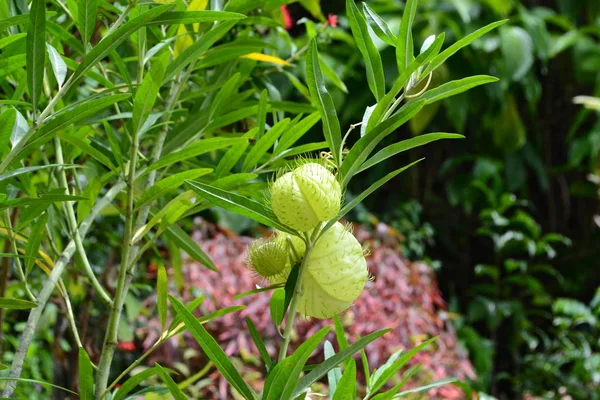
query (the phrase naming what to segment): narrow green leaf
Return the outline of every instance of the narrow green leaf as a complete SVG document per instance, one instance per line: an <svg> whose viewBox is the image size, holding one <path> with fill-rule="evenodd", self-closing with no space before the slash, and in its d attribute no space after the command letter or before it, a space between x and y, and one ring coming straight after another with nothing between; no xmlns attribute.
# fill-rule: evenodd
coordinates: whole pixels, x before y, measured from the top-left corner
<svg viewBox="0 0 600 400"><path fill-rule="evenodd" d="M320 112L323 125L323 133L334 159L336 165L341 165L341 129L333 101L325 85L320 67L317 46L315 39L312 39L308 48L306 64L306 77L310 93L313 99L313 103Z"/></svg>
<svg viewBox="0 0 600 400"><path fill-rule="evenodd" d="M159 372L158 368L153 367L145 370L131 377L124 382L119 388L113 396L111 400L122 400L134 389L141 383L153 376L158 374Z"/></svg>
<svg viewBox="0 0 600 400"><path fill-rule="evenodd" d="M168 286L168 282L167 273L164 265L161 262L158 267L157 278L157 306L159 317L161 324L163 331L166 325L167 313L167 304Z"/></svg>
<svg viewBox="0 0 600 400"><path fill-rule="evenodd" d="M259 333L256 327L249 317L246 317L245 320L250 334L259 352L268 372L271 367L273 362Z"/></svg>
<svg viewBox="0 0 600 400"><path fill-rule="evenodd" d="M413 162L409 164L388 174L384 177L372 184L369 188L362 192L357 196L350 202L345 205L340 211L338 215L340 219L349 212L357 205L370 195L396 176L402 172L406 170L425 159L423 158Z"/></svg>
<svg viewBox="0 0 600 400"><path fill-rule="evenodd" d="M61 56L55 48L49 44L46 44L47 46L48 53L54 75L58 84L59 88L61 88L66 78L67 72L67 66Z"/></svg>
<svg viewBox="0 0 600 400"><path fill-rule="evenodd" d="M299 380L295 388L293 396L297 396L307 388L326 374L330 370L338 365L351 356L365 347L370 343L390 331L392 329L385 329L370 334L362 338L343 350L341 350L334 356L333 356L319 365L309 373Z"/></svg>
<svg viewBox="0 0 600 400"><path fill-rule="evenodd" d="M350 363L346 368L340 380L335 393L332 397L332 400L337 400L356 399L356 363Z"/></svg>
<svg viewBox="0 0 600 400"><path fill-rule="evenodd" d="M398 398L403 397L408 394L424 392L425 391L442 386L456 382L458 380L455 378L447 378L449 379L444 379L430 384L407 390L397 394L394 398Z"/></svg>
<svg viewBox="0 0 600 400"><path fill-rule="evenodd" d="M370 8L366 2L362 2L365 15L369 24L377 36L383 41L390 45L395 47L397 42L397 37L389 28L386 22L374 11Z"/></svg>
<svg viewBox="0 0 600 400"><path fill-rule="evenodd" d="M211 103L209 109L209 115L208 120L212 121L217 114L217 111L220 115L229 108L229 106L232 102L232 97L237 95L238 88L242 84L241 79L241 73L237 72L228 79L217 93Z"/></svg>
<svg viewBox="0 0 600 400"><path fill-rule="evenodd" d="M257 125L258 131L256 135L257 140L261 139L266 129L266 117L268 109L268 93L267 89L263 89L261 93L259 101L259 105L257 115Z"/></svg>
<svg viewBox="0 0 600 400"><path fill-rule="evenodd" d="M79 369L79 386L80 394L79 396L80 400L93 400L94 388L94 382L93 367L90 359L85 349L80 346L78 355Z"/></svg>
<svg viewBox="0 0 600 400"><path fill-rule="evenodd" d="M418 0L407 0L405 5L396 47L396 56L399 74L402 75L406 68L410 65L414 58L414 49L412 29L418 6Z"/></svg>
<svg viewBox="0 0 600 400"><path fill-rule="evenodd" d="M168 389L174 400L188 400L188 398L177 385L166 370L161 367L158 363L155 363L155 367L157 368L158 373Z"/></svg>
<svg viewBox="0 0 600 400"><path fill-rule="evenodd" d="M136 206L140 207L148 203L177 188L182 185L184 181L194 179L212 172L212 169L208 168L199 168L185 171L172 175L159 181L154 185L142 194Z"/></svg>
<svg viewBox="0 0 600 400"><path fill-rule="evenodd" d="M26 155L28 151L32 151L52 138L51 134L57 131L82 121L86 121L100 111L118 102L130 97L130 94L117 94L82 103L72 108L61 110L49 121L40 127L31 141L24 143L19 143L19 146L15 146L2 162L0 166L0 171L4 170L7 166L20 159Z"/></svg>
<svg viewBox="0 0 600 400"><path fill-rule="evenodd" d="M48 219L48 214L44 212L38 219L35 224L32 228L31 233L28 238L26 248L26 254L30 257L25 260L25 264L26 274L28 275L33 268L42 241L45 235L45 226Z"/></svg>
<svg viewBox="0 0 600 400"><path fill-rule="evenodd" d="M323 57L319 53L319 64L323 73L328 80L345 93L348 93L348 89L344 83L340 78L335 70L327 64ZM310 95L306 97L310 100Z"/></svg>
<svg viewBox="0 0 600 400"><path fill-rule="evenodd" d="M213 44L219 40L236 25L237 21L226 21L214 26L211 30L204 34L198 39L172 62L167 68L163 84L171 80L191 62L200 58Z"/></svg>
<svg viewBox="0 0 600 400"><path fill-rule="evenodd" d="M51 204L55 202L74 201L85 200L85 198L78 196L73 196L67 195L57 194L51 193L53 194L45 194L38 197L23 197L11 200L0 202L0 211L9 208L24 207L34 205Z"/></svg>
<svg viewBox="0 0 600 400"><path fill-rule="evenodd" d="M8 309L21 310L35 308L38 306L36 303L29 301L19 299L0 297L0 309Z"/></svg>
<svg viewBox="0 0 600 400"><path fill-rule="evenodd" d="M265 381L265 386L263 396L263 400L295 399L298 395L294 391L296 383L308 359L325 337L329 331L330 327L325 327L318 331L309 338L305 340L291 356L287 357L276 365Z"/></svg>
<svg viewBox="0 0 600 400"><path fill-rule="evenodd" d="M347 348L349 344L341 321L338 315L334 315L334 322L336 337L338 344L340 350L343 350Z"/></svg>
<svg viewBox="0 0 600 400"><path fill-rule="evenodd" d="M49 164L45 165L42 165L26 167L21 168L4 173L0 175L0 182L5 181L3 180L11 179L20 175L44 169L61 167L65 167L74 166L74 164Z"/></svg>
<svg viewBox="0 0 600 400"><path fill-rule="evenodd" d="M287 313L290 304L295 292L298 275L300 267L300 264L295 264L292 268L286 282L284 289L285 295L283 307L283 314Z"/></svg>
<svg viewBox="0 0 600 400"><path fill-rule="evenodd" d="M498 27L508 22L507 18L506 20L497 21L479 29L454 43L432 60L430 64L425 70L421 76L426 77L431 72L441 65L449 58L461 49L469 45L477 39Z"/></svg>
<svg viewBox="0 0 600 400"><path fill-rule="evenodd" d="M319 112L314 112L306 117L286 131L281 137L278 143L276 144L274 154L278 155L287 150L297 142L305 134L319 121L321 117Z"/></svg>
<svg viewBox="0 0 600 400"><path fill-rule="evenodd" d="M252 139L258 131L258 128L254 128L242 136L246 141L240 144L234 145L230 147L224 155L219 162L215 171L215 175L219 178L228 173L232 170L241 158L249 145L249 139Z"/></svg>
<svg viewBox="0 0 600 400"><path fill-rule="evenodd" d="M0 381L14 381L26 383L30 383L38 385L50 387L55 388L77 395L77 393L70 390L66 388L50 383L35 379L20 378L4 377L0 377Z"/></svg>
<svg viewBox="0 0 600 400"><path fill-rule="evenodd" d="M359 173L383 161L400 153L438 140L447 139L463 139L464 135L449 133L430 133L421 135L387 146L378 152L362 164L357 173Z"/></svg>
<svg viewBox="0 0 600 400"><path fill-rule="evenodd" d="M89 181L87 185L82 192L82 196L87 198L87 200L83 200L78 202L77 207L77 214L78 222L80 223L88 216L96 202L99 194L103 186L100 177L94 177Z"/></svg>
<svg viewBox="0 0 600 400"><path fill-rule="evenodd" d="M280 121L276 124L261 138L258 141L251 149L248 153L242 165L242 172L248 172L253 168L267 152L290 125L290 119L287 118Z"/></svg>
<svg viewBox="0 0 600 400"><path fill-rule="evenodd" d="M193 313L205 300L207 298L204 296L199 296L187 304L186 309ZM177 314L175 314L174 317L169 326L168 331L173 331L182 322L181 317Z"/></svg>
<svg viewBox="0 0 600 400"><path fill-rule="evenodd" d="M179 315L189 331L199 344L204 352L230 384L234 388L247 400L255 400L257 397L243 379L224 351L220 348L215 340L188 310L176 299L172 296L169 296L170 300L178 315Z"/></svg>
<svg viewBox="0 0 600 400"><path fill-rule="evenodd" d="M295 232L286 226L275 220L275 219L263 204L251 199L201 183L187 182L196 193L210 202L215 205L225 209L253 219L258 222L285 232L295 234Z"/></svg>
<svg viewBox="0 0 600 400"><path fill-rule="evenodd" d="M385 94L385 80L381 58L378 50L375 46L371 38L366 20L364 16L356 5L354 0L346 0L346 8L351 29L356 43L366 63L367 77L368 84L371 91L377 100L381 99Z"/></svg>
<svg viewBox="0 0 600 400"><path fill-rule="evenodd" d="M269 304L271 318L278 330L284 318L285 314L285 310L284 306L285 300L285 290L282 288L275 290L272 295Z"/></svg>
<svg viewBox="0 0 600 400"><path fill-rule="evenodd" d="M75 136L70 134L63 134L61 131L58 135L62 140L71 144L78 149L83 151L86 156L91 156L109 169L114 171L116 168L112 161L104 154L100 151L92 146L88 141Z"/></svg>
<svg viewBox="0 0 600 400"><path fill-rule="evenodd" d="M177 244L177 246L195 260L199 262L206 267L214 271L218 270L215 264L205 252L201 249L199 245L190 238L189 235L180 228L174 225L168 227L164 235Z"/></svg>
<svg viewBox="0 0 600 400"><path fill-rule="evenodd" d="M442 32L434 41L426 51L420 54L398 78L395 82L392 88L377 104L370 117L365 132L369 132L376 125L382 120L384 115L408 82L413 73L433 59L439 52L445 39L445 34Z"/></svg>
<svg viewBox="0 0 600 400"><path fill-rule="evenodd" d="M139 134L151 111L156 101L165 72L165 66L161 57L158 57L153 61L151 70L144 77L141 86L137 89L133 104L132 125L135 133Z"/></svg>
<svg viewBox="0 0 600 400"><path fill-rule="evenodd" d="M29 21L30 16L27 14L20 14L22 15L17 15L0 20L0 30L2 30L12 26L20 25L25 24ZM52 17L52 16L56 15L56 12L46 12L46 18Z"/></svg>
<svg viewBox="0 0 600 400"><path fill-rule="evenodd" d="M126 40L135 32L149 22L158 17L170 9L173 5L165 5L152 8L131 19L111 34L103 38L101 42L96 45L83 59L71 78L74 83L84 76L86 72L94 66L101 60L109 54L118 46Z"/></svg>
<svg viewBox="0 0 600 400"><path fill-rule="evenodd" d="M378 392L389 380L421 350L431 343L435 341L439 337L433 337L416 346L409 351L400 355L396 361L390 366L383 371L381 373L378 379L374 383L371 388L371 392L374 393Z"/></svg>
<svg viewBox="0 0 600 400"><path fill-rule="evenodd" d="M167 154L159 159L160 160L148 167L148 172L157 169L165 167L177 162L183 161L200 155L226 147L249 142L247 138L230 138L214 137L216 138L203 139L183 148L182 150Z"/></svg>
<svg viewBox="0 0 600 400"><path fill-rule="evenodd" d="M230 12L207 10L202 10L200 11L174 11L165 13L159 17L148 22L147 25L169 25L178 24L187 25L195 23L223 21L246 19L246 16L242 14Z"/></svg>
<svg viewBox="0 0 600 400"><path fill-rule="evenodd" d="M45 13L46 9L44 0L33 0L31 4L29 23L27 30L26 48L27 70L27 81L32 105L35 113L42 91L46 51L45 37L46 23L46 17Z"/></svg>
<svg viewBox="0 0 600 400"><path fill-rule="evenodd" d="M430 104L440 100L466 91L474 87L490 83L497 82L499 79L493 76L479 75L448 82L434 89L429 90L422 95L419 99L426 99L428 104Z"/></svg>
<svg viewBox="0 0 600 400"><path fill-rule="evenodd" d="M362 164L381 141L388 135L408 121L422 109L427 100L418 100L404 105L396 114L377 125L357 142L351 149L347 155L341 168L340 173L342 180L342 186L345 187L359 169Z"/></svg>
<svg viewBox="0 0 600 400"><path fill-rule="evenodd" d="M96 23L97 7L97 0L80 0L78 3L78 16L77 21L79 25L79 29L81 37L85 48L89 43Z"/></svg>
<svg viewBox="0 0 600 400"><path fill-rule="evenodd" d="M336 391L337 387L342 375L341 369L338 367L331 369L327 374L329 393L329 397L334 396ZM330 341L326 340L324 344L324 356L325 360L330 358L336 354Z"/></svg>
<svg viewBox="0 0 600 400"><path fill-rule="evenodd" d="M383 393L381 393L373 397L373 400L389 400L393 399L398 392L410 379L414 375L422 369L422 365L418 364L410 368L404 373L402 375L402 380L391 389Z"/></svg>
<svg viewBox="0 0 600 400"><path fill-rule="evenodd" d="M273 285L266 287L258 288L250 291L244 292L234 296L233 297L232 299L235 300L243 298L249 296L267 291L276 290L274 289L282 288L282 284L276 284L278 285Z"/></svg>

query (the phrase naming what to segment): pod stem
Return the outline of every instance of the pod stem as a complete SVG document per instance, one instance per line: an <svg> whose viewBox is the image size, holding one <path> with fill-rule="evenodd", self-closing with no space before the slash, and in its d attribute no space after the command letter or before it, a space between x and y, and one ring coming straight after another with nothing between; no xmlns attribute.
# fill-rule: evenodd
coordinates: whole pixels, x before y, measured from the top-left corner
<svg viewBox="0 0 600 400"><path fill-rule="evenodd" d="M314 230L311 236L307 233L305 237L306 247L304 257L300 265L293 296L291 300L284 332L282 346L279 353L278 361L281 361L286 358L287 352L295 322L297 313L298 301L302 292L302 278L308 262L309 256L317 240L318 240L321 223Z"/></svg>

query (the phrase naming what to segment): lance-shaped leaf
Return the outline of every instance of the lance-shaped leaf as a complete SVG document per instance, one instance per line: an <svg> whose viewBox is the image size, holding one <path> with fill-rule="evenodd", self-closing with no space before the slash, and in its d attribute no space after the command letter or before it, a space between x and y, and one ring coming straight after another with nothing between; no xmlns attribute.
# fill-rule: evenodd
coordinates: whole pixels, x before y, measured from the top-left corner
<svg viewBox="0 0 600 400"><path fill-rule="evenodd" d="M367 73L367 79L369 87L374 96L378 100L385 95L385 80L381 58L378 50L375 46L371 38L366 20L364 16L360 11L353 0L346 0L346 8L351 29L356 43L365 61Z"/></svg>
<svg viewBox="0 0 600 400"><path fill-rule="evenodd" d="M418 0L407 0L406 2L400 27L400 31L397 40L396 51L396 55L398 70L401 75L411 63L414 58L414 48L412 30L412 26L415 18L418 5Z"/></svg>
<svg viewBox="0 0 600 400"><path fill-rule="evenodd" d="M376 393L380 389L405 365L420 351L428 345L436 340L439 337L435 337L425 341L407 352L402 354L398 357L396 361L380 372L380 373L374 381L372 385L370 385L370 389L372 393Z"/></svg>
<svg viewBox="0 0 600 400"><path fill-rule="evenodd" d="M338 353L321 363L309 373L299 380L295 387L292 398L294 398L302 393L307 388L322 377L329 371L339 365L354 354L362 349L372 342L390 331L392 329L385 329L370 334L362 338Z"/></svg>
<svg viewBox="0 0 600 400"><path fill-rule="evenodd" d="M363 2L363 7L365 15L369 24L377 36L383 41L392 46L396 46L397 41L397 37L389 28L386 22L374 11L369 7L367 3Z"/></svg>
<svg viewBox="0 0 600 400"><path fill-rule="evenodd" d="M36 303L29 301L19 299L0 297L0 309L6 309L21 310L35 308L38 306Z"/></svg>
<svg viewBox="0 0 600 400"><path fill-rule="evenodd" d="M314 334L298 347L294 353L277 364L266 379L263 394L263 400L295 399L298 395L293 395L295 386L306 362L311 355L325 337L329 331L330 327L325 327Z"/></svg>
<svg viewBox="0 0 600 400"><path fill-rule="evenodd" d="M218 270L215 264L210 258L190 236L178 226L173 225L168 227L164 235L177 245L179 249L184 251L191 257L206 267L214 271Z"/></svg>
<svg viewBox="0 0 600 400"><path fill-rule="evenodd" d="M168 166L176 162L180 162L206 153L226 147L238 145L243 143L248 144L248 138L228 138L214 137L216 138L203 139L183 148L182 150L167 154L159 159L156 163L152 164L147 170L150 171Z"/></svg>
<svg viewBox="0 0 600 400"><path fill-rule="evenodd" d="M200 58L213 44L224 36L238 21L225 21L214 27L209 31L205 33L190 46L183 51L168 67L164 78L164 82L168 82L178 73L184 69L191 62Z"/></svg>
<svg viewBox="0 0 600 400"><path fill-rule="evenodd" d="M320 112L323 126L324 137L328 144L337 166L341 165L341 129L333 101L325 85L319 62L316 40L312 39L308 48L306 64L306 77L310 93L313 99L313 103Z"/></svg>
<svg viewBox="0 0 600 400"><path fill-rule="evenodd" d="M357 142L351 149L345 159L340 171L342 179L342 185L344 188L356 172L378 144L388 135L396 129L404 124L420 111L427 101L424 100L418 100L404 106L393 116L377 125Z"/></svg>
<svg viewBox="0 0 600 400"><path fill-rule="evenodd" d="M264 205L254 200L226 191L217 188L212 186L200 183L187 181L191 188L200 196L204 198L213 204L235 213L245 216L265 225L288 233L295 234L295 232L286 226L275 220L274 216L267 209Z"/></svg>
<svg viewBox="0 0 600 400"><path fill-rule="evenodd" d="M78 16L77 20L81 37L84 44L84 47L88 45L90 40L96 23L97 7L97 0L80 0L78 3Z"/></svg>
<svg viewBox="0 0 600 400"><path fill-rule="evenodd" d="M61 88L66 78L67 72L67 66L61 56L55 48L49 44L47 44L47 48L49 57L54 75L58 84L59 88Z"/></svg>
<svg viewBox="0 0 600 400"><path fill-rule="evenodd" d="M72 82L74 83L84 76L86 72L94 66L101 60L109 54L118 46L126 40L135 32L146 24L169 10L173 6L169 5L165 5L152 8L131 19L116 30L111 34L103 38L101 42L96 45L83 59L71 78Z"/></svg>
<svg viewBox="0 0 600 400"><path fill-rule="evenodd" d="M155 363L155 367L157 368L158 372L170 393L173 397L174 400L188 400L188 398L182 391L171 377L167 371L159 365L160 364Z"/></svg>
<svg viewBox="0 0 600 400"><path fill-rule="evenodd" d="M242 171L245 172L250 171L260 160L274 144L277 140L284 132L290 124L290 119L287 118L280 121L271 128L251 149L246 157L242 166Z"/></svg>
<svg viewBox="0 0 600 400"><path fill-rule="evenodd" d="M430 133L428 134L420 135L385 147L370 158L360 167L357 174L385 160L402 152L442 139L461 139L465 137L459 134L447 133Z"/></svg>
<svg viewBox="0 0 600 400"><path fill-rule="evenodd" d="M155 19L148 21L147 25L165 25L178 24L187 25L195 23L225 21L245 19L246 16L238 13L230 12L207 10L202 10L200 11L180 11L168 12Z"/></svg>
<svg viewBox="0 0 600 400"><path fill-rule="evenodd" d="M436 38L429 48L418 56L398 78L391 89L377 104L369 117L368 124L364 132L368 132L382 120L385 113L390 107L407 83L412 75L415 71L429 62L436 56L437 56L443 44L446 35L442 33L436 37Z"/></svg>
<svg viewBox="0 0 600 400"><path fill-rule="evenodd" d="M169 296L171 302L177 314L180 316L186 327L199 344L206 355L215 365L220 372L227 380L234 389L247 400L255 400L258 398L243 379L229 358L219 346L216 341L206 330L198 320L194 316L183 304L173 297Z"/></svg>
<svg viewBox="0 0 600 400"><path fill-rule="evenodd" d="M163 79L165 71L165 67L162 57L158 57L153 61L151 71L145 75L141 85L137 90L134 100L132 119L132 125L135 133L139 134L151 111L156 101Z"/></svg>
<svg viewBox="0 0 600 400"><path fill-rule="evenodd" d="M466 91L474 87L490 83L496 82L500 79L492 76L480 75L466 78L459 80L450 81L434 89L432 89L424 93L419 99L424 99L428 102L425 104L430 104L443 99Z"/></svg>
<svg viewBox="0 0 600 400"><path fill-rule="evenodd" d="M42 90L46 52L45 36L46 24L46 17L45 13L46 9L44 0L33 0L31 6L29 14L29 24L27 30L26 49L27 71L27 81L32 104L34 111L36 110Z"/></svg>
<svg viewBox="0 0 600 400"><path fill-rule="evenodd" d="M93 400L94 380L93 367L89 356L84 348L79 348L78 360L79 362L79 380L80 400Z"/></svg>
<svg viewBox="0 0 600 400"><path fill-rule="evenodd" d="M426 68L422 75L422 76L426 76L442 64L449 58L461 49L469 45L474 41L494 29L506 23L509 20L502 20L490 24L479 29L454 43L432 60L431 64Z"/></svg>

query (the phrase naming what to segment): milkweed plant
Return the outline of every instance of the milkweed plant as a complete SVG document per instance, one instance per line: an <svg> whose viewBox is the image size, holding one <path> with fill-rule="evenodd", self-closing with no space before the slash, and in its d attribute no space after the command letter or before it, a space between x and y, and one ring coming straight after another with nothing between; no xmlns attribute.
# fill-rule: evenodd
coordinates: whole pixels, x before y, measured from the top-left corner
<svg viewBox="0 0 600 400"><path fill-rule="evenodd" d="M343 219L354 207L421 159L390 172L362 191L348 196L348 185L354 178L387 159L436 140L464 138L459 134L434 132L379 145L428 105L483 84L496 82L493 76L473 76L432 86L432 75L452 55L505 22L500 21L481 28L448 45L443 31L426 39L416 53L412 31L419 0L406 0L399 31L395 32L365 3L346 2L347 23L364 63L373 104L343 133L327 83L341 81L318 53L319 44L330 39L331 24L310 24L299 48L291 47L288 59L277 57L269 38L288 35L282 27L280 7L291 1L269 0L213 0L109 1L9 0L0 6L0 198L3 275L14 277L14 284L0 288L0 324L16 313L28 316L18 336L8 354L2 398L30 394L32 385L53 386L28 374L37 361L27 354L38 334L50 298L57 298L78 352L78 381L74 388L58 388L77 393L81 399L122 399L152 390L185 400L185 386L176 382L172 370L158 364L138 372L145 358L171 338L186 331L198 342L204 353L242 399L299 399L325 395L335 399L393 399L453 382L446 380L402 391L406 383L419 368L404 368L415 354L436 339L432 338L403 353L395 353L382 367L370 372L364 348L390 331L383 329L349 343L339 318L362 293L370 277L363 248ZM214 206L254 220L270 228L269 234L249 246L247 263L256 278L257 290L238 294L238 298L269 291L271 316L281 335L278 357L272 358L251 319L246 322L266 370L262 391L256 392L202 324L234 310L224 310L198 318L194 314L202 298L183 304L172 288L181 288L181 265L173 261L174 283L164 264L159 261L156 280L157 312L163 331L151 348L124 368L113 361L124 328L124 306L143 269L141 261L150 254L160 254L158 242L176 254L183 250L207 268L206 274L219 274L217 266L178 224ZM325 341L325 360L318 364L306 364L331 329L323 328L289 351L296 318L332 319L338 350ZM74 316L83 306L72 290L82 282L93 296L92 303L100 325L82 335L81 319ZM94 250L116 254L103 268L90 251L90 236L118 225L120 243ZM388 88L376 40L396 49L397 69L392 86ZM284 101L271 76L283 75L306 101ZM324 135L323 142L297 143L319 121ZM325 21L318 2L301 2L318 19ZM366 382L358 384L356 353L361 354ZM315 393L312 385L327 376L329 393ZM154 389L138 387L158 376L165 385ZM305 82L296 76L305 62Z"/></svg>

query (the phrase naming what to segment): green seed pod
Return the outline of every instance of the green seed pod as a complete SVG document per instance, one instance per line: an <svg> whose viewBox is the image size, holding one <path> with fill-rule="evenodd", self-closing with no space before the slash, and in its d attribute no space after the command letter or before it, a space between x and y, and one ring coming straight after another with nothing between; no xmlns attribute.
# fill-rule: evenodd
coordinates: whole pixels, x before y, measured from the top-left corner
<svg viewBox="0 0 600 400"><path fill-rule="evenodd" d="M340 210L341 196L341 188L335 177L328 169L317 163L306 163L293 171L285 174L275 181L271 188L272 207L279 221L293 229L304 232L315 228L319 222L327 221L335 217Z"/></svg>
<svg viewBox="0 0 600 400"><path fill-rule="evenodd" d="M287 248L281 245L281 242L274 238L262 238L253 242L250 248L248 261L252 266L255 272L261 276L267 278L273 278L281 274L289 263L288 262L288 257Z"/></svg>
<svg viewBox="0 0 600 400"><path fill-rule="evenodd" d="M349 308L362 292L368 278L368 271L365 257L360 244L351 232L350 232L339 222L334 225L320 238L311 251L303 273L301 284L301 294L298 300L298 311L304 315L322 319L329 318ZM279 283L284 282L289 274L290 268L288 263L285 270L270 283Z"/></svg>

